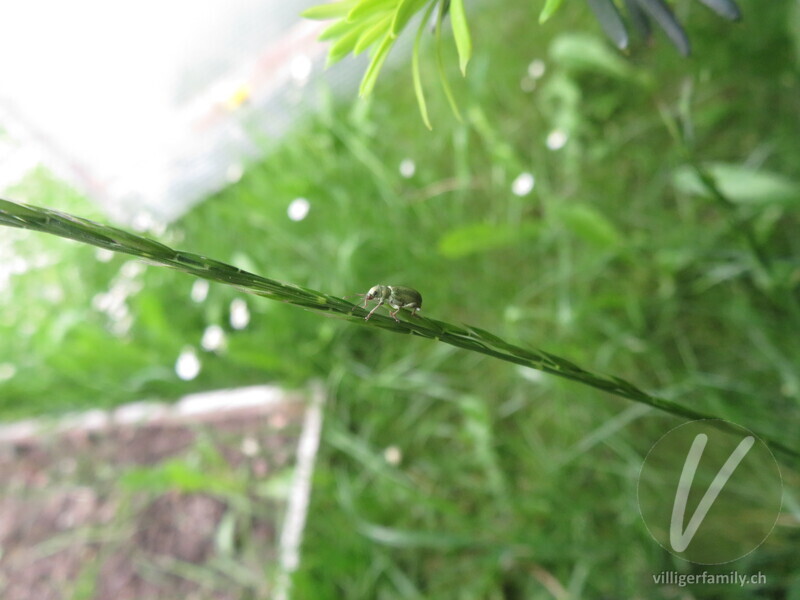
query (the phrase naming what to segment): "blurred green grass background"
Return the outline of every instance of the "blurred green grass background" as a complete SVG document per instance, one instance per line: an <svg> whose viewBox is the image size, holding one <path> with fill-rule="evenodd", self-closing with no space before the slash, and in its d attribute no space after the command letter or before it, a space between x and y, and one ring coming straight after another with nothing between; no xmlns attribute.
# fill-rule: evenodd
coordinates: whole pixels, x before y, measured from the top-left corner
<svg viewBox="0 0 800 600"><path fill-rule="evenodd" d="M505 0L476 7L471 22L476 49L466 80L458 79L454 51L448 61L465 123L456 122L438 91L432 57L424 66L434 132L423 128L406 68L382 75L372 99L355 102L327 99L322 109L279 143L267 142L269 158L248 168L240 181L209 199L162 233L160 241L271 277L339 295L362 293L376 283L410 285L423 292L425 315L477 325L522 345L543 348L586 367L624 377L649 391L777 436L796 447L800 438L800 342L797 303L800 183L800 76L797 8L789 0L741 2L746 19L735 27L715 19L697 3L678 3L693 41L695 59L683 60L661 39L624 60L607 46L584 5L570 2L546 27L536 25L537 6ZM661 434L681 421L566 381L425 340L361 328L212 284L204 302L192 301L193 279L65 241L28 232L4 231L0 245L32 261L0 298L0 420L73 410L268 381L295 387L322 378L329 394L324 435L296 592L304 598L672 598L678 589L654 587L651 575L665 569L694 570L658 547L643 527L636 504L636 479L643 456ZM799 597L797 466L783 465L793 526L779 526L759 551L736 563L737 570L769 574L766 589L698 586L685 598ZM43 172L35 174L8 197L104 220L89 203ZM688 156L727 166L714 171L737 206L729 211L676 175ZM748 222L771 265L767 280L758 273L740 225ZM174 361L190 347L203 366L191 382L177 378ZM224 348L211 352L200 347L204 330L214 324L226 332ZM251 321L243 330L229 325L231 302L246 301ZM308 217L298 223L287 218L288 205L300 196L311 202ZM546 140L555 131L567 137L562 149L549 149ZM528 173L535 179L530 193L516 194ZM403 161L413 161L414 173L400 174ZM121 305L102 295L118 289Z"/></svg>

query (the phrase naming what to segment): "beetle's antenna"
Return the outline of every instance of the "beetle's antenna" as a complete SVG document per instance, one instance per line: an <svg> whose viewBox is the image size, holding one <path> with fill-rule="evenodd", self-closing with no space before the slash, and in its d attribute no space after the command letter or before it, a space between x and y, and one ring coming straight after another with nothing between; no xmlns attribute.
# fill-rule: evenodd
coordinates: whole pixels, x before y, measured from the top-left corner
<svg viewBox="0 0 800 600"><path fill-rule="evenodd" d="M341 297L344 299L347 299L355 297L359 297L363 298L368 294L360 293ZM365 306L363 306L353 305L353 309L352 307L349 312L351 314L354 312L355 308L365 308Z"/></svg>

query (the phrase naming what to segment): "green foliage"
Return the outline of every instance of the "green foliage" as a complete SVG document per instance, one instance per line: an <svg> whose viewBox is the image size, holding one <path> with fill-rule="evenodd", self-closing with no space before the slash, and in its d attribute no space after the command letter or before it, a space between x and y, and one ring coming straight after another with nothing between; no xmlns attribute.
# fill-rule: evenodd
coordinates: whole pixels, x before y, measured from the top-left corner
<svg viewBox="0 0 800 600"><path fill-rule="evenodd" d="M618 246L621 241L621 235L613 223L590 205L584 204L566 204L556 209L559 217L567 229L577 237L582 239L599 248L612 248Z"/></svg>
<svg viewBox="0 0 800 600"><path fill-rule="evenodd" d="M543 8L539 16L539 23L542 24L549 20L552 15L561 7L563 0L546 0L545 6Z"/></svg>
<svg viewBox="0 0 800 600"><path fill-rule="evenodd" d="M419 24L413 48L412 77L419 110L426 127L432 128L427 110L420 69L421 38L434 9L438 6L436 25L436 41L437 67L443 88L454 113L458 116L459 111L442 65L442 46L441 27L446 14L450 12L453 34L462 74L466 76L466 69L472 55L472 43L463 0L375 0L344 0L330 4L317 5L302 13L305 18L323 20L338 19L321 34L320 39L332 42L328 55L328 64L334 64L351 53L357 55L366 50L370 55L370 61L361 82L359 93L363 98L370 95L387 58L396 41L415 15L420 13L424 15Z"/></svg>
<svg viewBox="0 0 800 600"><path fill-rule="evenodd" d="M462 76L466 77L466 70L473 53L472 41L463 0L341 0L309 8L303 14L305 18L321 20L336 20L320 36L320 40L332 42L328 55L328 65L338 62L351 53L357 55L369 49L370 61L362 80L359 92L362 98L371 94L387 58L397 39L416 14L424 14L419 24L413 47L411 66L413 86L420 114L426 127L432 129L424 94L420 69L420 39L434 9L438 6L435 28L436 66L440 82L453 114L461 121L460 112L443 65L441 28L446 14L450 14L453 35ZM650 19L654 20L665 33L681 54L689 56L690 44L686 31L663 0L626 0L625 5L630 15L631 22L644 39L651 37ZM553 50L571 57L574 62L600 64L620 76L625 76L630 69L619 57L611 54L597 43L592 49L585 42L586 38L577 36L569 41L572 46ZM629 37L626 25L614 0L587 0L589 6L609 39L620 49L629 48ZM720 16L732 22L740 17L739 7L731 0L700 0ZM561 6L563 0L547 0L539 15L539 23L544 24Z"/></svg>
<svg viewBox="0 0 800 600"><path fill-rule="evenodd" d="M172 491L187 493L204 492L222 496L235 492L244 495L244 489L241 482L233 478L227 478L221 473L222 469L216 471L209 471L206 465L201 466L192 464L183 459L171 459L156 466L142 467L134 467L124 472L120 477L119 481L122 486L130 491L143 491L154 494L161 494Z"/></svg>
<svg viewBox="0 0 800 600"><path fill-rule="evenodd" d="M338 297L363 292L376 283L411 285L426 298L422 315L455 324L472 323L519 347L539 347L592 371L612 373L646 387L645 391L769 434L792 446L800 439L800 321L796 309L800 219L794 203L780 199L764 205L720 201L709 188L676 186L676 172L687 172L703 187L698 165L728 194L717 164L800 182L798 66L788 14L796 2L741 1L746 18L733 29L714 19L696 2L681 3L696 56L688 62L659 44L636 52L623 78L587 60L578 66L554 50L578 32L616 58L583 2L564 2L558 18L532 29L540 4L505 1L477 4L470 28L476 42L467 80L461 80L455 60L445 62L465 119L457 123L438 94L427 98L436 136L421 128L407 73L384 72L368 103L325 103L322 112L298 127L233 184L154 236L165 243ZM683 419L538 371L414 335L395 335L368 325L243 294L230 286L211 284L202 303L190 297L196 279L47 235L3 228L0 247L10 241L31 266L0 293L0 406L4 418L85 408L147 398L171 399L192 391L267 382L301 386L313 377L324 381L328 401L301 564L293 585L296 598L674 598L676 593L703 600L787 597L797 593L797 467L779 454L786 496L779 523L762 547L734 565L697 567L673 560L645 531L635 502L638 471L653 442ZM517 223L536 223L539 232L481 249L451 257L438 247L446 235L483 223L512 230ZM652 574L674 569L690 573L765 573L764 586L654 586ZM90 204L56 186L25 184L12 197L102 221ZM127 281L131 326L125 329L93 300ZM566 215L570 206L587 207L617 231L615 245L583 229L590 219ZM174 359L186 346L195 348L203 368L194 381L178 380ZM228 324L231 303L246 303L252 319L244 330ZM208 351L199 343L209 325L225 330L225 347ZM312 209L302 222L288 220L286 207L297 197L308 198ZM524 197L512 192L512 183L522 171L535 174L535 187ZM765 256L774 285L761 285L757 254ZM244 514L235 541L245 547L250 530ZM410 159L414 174L397 167ZM548 147L553 132L562 142ZM2 255L3 266L19 260Z"/></svg>
<svg viewBox="0 0 800 600"><path fill-rule="evenodd" d="M454 38L459 57L459 64L462 74L466 77L466 67L472 55L472 44L467 22L463 1L465 0L452 0L451 5L451 18Z"/></svg>
<svg viewBox="0 0 800 600"><path fill-rule="evenodd" d="M620 14L612 0L587 0L588 5L592 10L603 28L607 36L618 48L623 49L628 47L628 34L624 23Z"/></svg>
<svg viewBox="0 0 800 600"><path fill-rule="evenodd" d="M265 278L210 258L183 251L177 251L145 237L68 214L28 205L22 205L0 199L0 225L28 229L56 235L117 252L128 254L193 275L235 287L239 290L309 309L337 313L342 317L359 322L365 310L339 298L310 289ZM623 379L591 373L564 359L544 351L527 349L516 346L491 333L474 326L463 326L422 317L404 323L385 316L375 315L364 324L404 334L411 333L562 377L658 408L674 415L692 418L717 418L670 401L649 395ZM591 239L607 244L613 231L602 221L591 228L587 226L585 208L581 217L574 209L568 219ZM203 485L203 480L179 465L169 464L157 481L168 480L182 488ZM471 250L485 250L497 244L507 231L482 230L484 240ZM800 458L800 451L762 435L775 449ZM444 244L445 249L458 247L458 242L453 237ZM469 235L477 234L474 228Z"/></svg>
<svg viewBox="0 0 800 600"><path fill-rule="evenodd" d="M527 239L537 237L541 227L532 222L514 225L485 223L481 222L451 229L440 238L438 245L438 249L441 254L449 258L459 258L499 248L516 246Z"/></svg>
<svg viewBox="0 0 800 600"><path fill-rule="evenodd" d="M764 208L772 204L795 205L800 204L800 183L791 180L783 175L742 165L719 163L714 163L707 166L710 175L714 178L722 194L733 202L760 208ZM709 196L709 191L695 171L688 167L684 167L675 171L673 178L676 187L683 193Z"/></svg>

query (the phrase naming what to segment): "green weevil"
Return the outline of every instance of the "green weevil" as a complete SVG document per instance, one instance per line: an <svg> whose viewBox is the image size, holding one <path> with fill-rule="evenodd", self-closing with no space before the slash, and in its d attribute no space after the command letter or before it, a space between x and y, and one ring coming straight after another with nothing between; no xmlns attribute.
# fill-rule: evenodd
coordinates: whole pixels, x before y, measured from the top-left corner
<svg viewBox="0 0 800 600"><path fill-rule="evenodd" d="M420 309L422 305L422 296L418 291L412 288L400 286L374 285L367 293L362 295L364 298L364 303L363 308L366 308L368 302L372 300L378 300L378 304L373 308L365 318L367 321L377 309L385 303L396 310L390 312L390 316L399 322L399 320L396 316L400 309L407 309L411 311L412 316L416 315L416 311Z"/></svg>

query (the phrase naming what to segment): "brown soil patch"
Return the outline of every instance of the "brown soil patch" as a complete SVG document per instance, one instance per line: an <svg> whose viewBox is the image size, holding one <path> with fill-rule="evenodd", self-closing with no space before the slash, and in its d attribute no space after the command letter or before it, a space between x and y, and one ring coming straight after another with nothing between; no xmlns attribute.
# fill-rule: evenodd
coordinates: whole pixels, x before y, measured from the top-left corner
<svg viewBox="0 0 800 600"><path fill-rule="evenodd" d="M267 596L276 569L277 531L286 504L281 485L270 485L292 467L303 414L302 402L291 401L267 408L250 408L203 415L203 424L189 418L161 419L142 425L114 425L94 430L78 429L36 436L0 445L0 595L4 600L63 600L83 597L97 600L170 599L232 599Z"/></svg>

